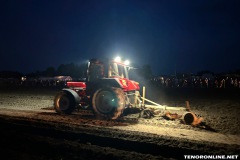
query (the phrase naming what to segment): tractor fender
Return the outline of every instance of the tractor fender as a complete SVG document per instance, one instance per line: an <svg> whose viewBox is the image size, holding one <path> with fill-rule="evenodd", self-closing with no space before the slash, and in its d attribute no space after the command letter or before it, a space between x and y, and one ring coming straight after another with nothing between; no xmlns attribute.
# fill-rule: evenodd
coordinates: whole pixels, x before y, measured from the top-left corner
<svg viewBox="0 0 240 160"><path fill-rule="evenodd" d="M104 79L99 79L99 83L103 86L105 86L108 87L106 86L111 87L122 88L122 86L118 78L102 78Z"/></svg>
<svg viewBox="0 0 240 160"><path fill-rule="evenodd" d="M66 88L65 88L61 90L65 92L66 92L71 95L72 95L75 101L75 103L77 106L80 102L81 98L74 90Z"/></svg>
<svg viewBox="0 0 240 160"><path fill-rule="evenodd" d="M87 82L86 87L86 91L88 95L93 95L98 89L103 88L109 87L122 88L120 83L118 79L114 78L101 78L103 79L99 79L96 81Z"/></svg>

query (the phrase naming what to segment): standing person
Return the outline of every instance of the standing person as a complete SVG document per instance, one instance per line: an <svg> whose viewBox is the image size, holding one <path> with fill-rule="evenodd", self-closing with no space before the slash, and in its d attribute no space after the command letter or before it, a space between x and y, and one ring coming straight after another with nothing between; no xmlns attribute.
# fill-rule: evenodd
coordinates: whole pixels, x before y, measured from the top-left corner
<svg viewBox="0 0 240 160"><path fill-rule="evenodd" d="M215 87L218 88L218 79L216 79L214 83L215 83Z"/></svg>
<svg viewBox="0 0 240 160"><path fill-rule="evenodd" d="M205 83L207 89L208 87L208 78L205 78Z"/></svg>
<svg viewBox="0 0 240 160"><path fill-rule="evenodd" d="M239 79L235 78L234 83L234 87L237 88L238 86L238 80Z"/></svg>

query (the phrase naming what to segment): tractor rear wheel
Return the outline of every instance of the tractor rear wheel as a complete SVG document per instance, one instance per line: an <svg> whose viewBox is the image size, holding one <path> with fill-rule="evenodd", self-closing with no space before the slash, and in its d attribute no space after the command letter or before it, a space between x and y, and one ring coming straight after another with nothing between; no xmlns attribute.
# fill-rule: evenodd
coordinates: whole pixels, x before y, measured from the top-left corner
<svg viewBox="0 0 240 160"><path fill-rule="evenodd" d="M103 118L112 119L117 119L122 113L125 107L125 96L123 91L121 88L117 88L111 87L113 88L105 88L97 90L94 94L92 98L92 105L94 112L97 115L95 116L99 116Z"/></svg>
<svg viewBox="0 0 240 160"><path fill-rule="evenodd" d="M72 113L75 108L75 103L74 98L71 94L64 91L59 92L55 97L54 102L54 110L55 108L56 112L61 113L68 114Z"/></svg>

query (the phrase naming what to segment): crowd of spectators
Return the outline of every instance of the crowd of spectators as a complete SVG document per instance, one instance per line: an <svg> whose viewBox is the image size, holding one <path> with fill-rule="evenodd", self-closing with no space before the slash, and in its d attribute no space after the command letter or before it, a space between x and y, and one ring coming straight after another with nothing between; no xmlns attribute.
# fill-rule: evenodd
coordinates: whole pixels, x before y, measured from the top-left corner
<svg viewBox="0 0 240 160"><path fill-rule="evenodd" d="M215 77L208 78L210 77L201 77L195 76L184 78L185 77L179 78L178 78L174 76L171 77L167 76L161 76L159 77L155 77L150 80L150 82L151 84L159 87L176 88L181 88L179 87L186 88L239 88L240 90L240 77L231 77L227 76Z"/></svg>
<svg viewBox="0 0 240 160"><path fill-rule="evenodd" d="M193 75L184 75L180 74L176 76L157 76L147 80L152 85L157 87L168 88L236 88L240 89L240 76L239 74L231 75L218 75L218 76L211 74L207 74L199 76ZM67 81L73 81L73 79L69 76L44 77L35 78L31 77L16 77L16 76L12 78L3 77L2 79L0 76L0 86L13 86L46 87L64 87ZM81 81L85 81L82 78Z"/></svg>

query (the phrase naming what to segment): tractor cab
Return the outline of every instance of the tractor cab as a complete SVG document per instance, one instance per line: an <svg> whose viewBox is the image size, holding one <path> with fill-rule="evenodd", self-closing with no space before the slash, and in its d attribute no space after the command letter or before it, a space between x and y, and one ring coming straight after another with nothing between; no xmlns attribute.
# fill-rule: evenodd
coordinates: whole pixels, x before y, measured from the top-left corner
<svg viewBox="0 0 240 160"><path fill-rule="evenodd" d="M87 81L94 81L101 78L124 78L128 79L128 70L129 66L126 64L122 63L116 59L112 60L106 60L92 59L89 61L88 68L88 76Z"/></svg>
<svg viewBox="0 0 240 160"><path fill-rule="evenodd" d="M96 91L94 90L97 88L105 87L107 86L119 88L123 89L124 92L131 91L139 90L139 86L138 83L132 80L129 80L128 71L130 67L129 65L129 61L126 61L122 62L120 58L116 58L111 60L103 59L91 59L88 64L87 79L87 92L88 90L90 95L91 94Z"/></svg>
<svg viewBox="0 0 240 160"><path fill-rule="evenodd" d="M114 61L111 61L109 65L108 72L108 76L109 78L114 77L126 78L126 79L130 78L128 76L128 67L130 67L125 64Z"/></svg>

